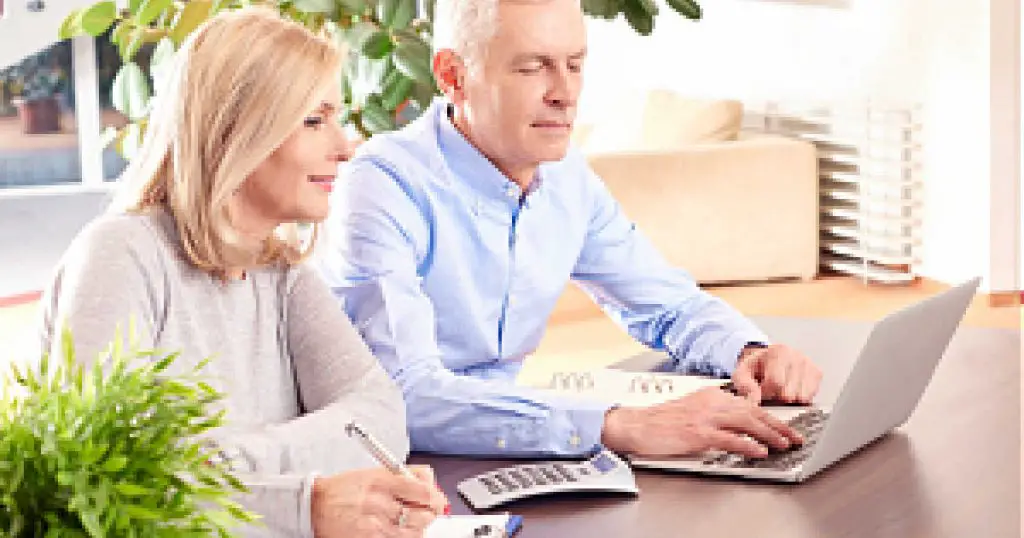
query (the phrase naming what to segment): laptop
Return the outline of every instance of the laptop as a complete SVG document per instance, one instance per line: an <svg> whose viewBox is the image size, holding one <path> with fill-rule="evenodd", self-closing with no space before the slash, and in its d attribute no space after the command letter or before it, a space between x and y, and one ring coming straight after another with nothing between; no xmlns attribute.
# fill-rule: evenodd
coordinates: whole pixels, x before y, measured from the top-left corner
<svg viewBox="0 0 1024 538"><path fill-rule="evenodd" d="M634 467L731 476L782 482L802 482L905 423L917 405L980 283L980 277L888 315L873 327L835 403L830 410L817 407L785 408L793 414L787 421L805 436L805 444L793 450L770 453L766 459L751 459L735 454L713 451L690 457L659 459L631 457L630 462Z"/></svg>

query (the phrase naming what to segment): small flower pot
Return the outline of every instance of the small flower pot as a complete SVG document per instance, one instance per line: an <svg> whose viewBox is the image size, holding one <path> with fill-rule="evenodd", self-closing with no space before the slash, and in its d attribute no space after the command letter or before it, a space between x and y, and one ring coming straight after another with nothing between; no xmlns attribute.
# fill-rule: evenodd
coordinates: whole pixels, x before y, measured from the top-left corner
<svg viewBox="0 0 1024 538"><path fill-rule="evenodd" d="M24 100L15 101L24 134L47 134L60 132L60 108L57 99L53 97L40 98L42 99Z"/></svg>

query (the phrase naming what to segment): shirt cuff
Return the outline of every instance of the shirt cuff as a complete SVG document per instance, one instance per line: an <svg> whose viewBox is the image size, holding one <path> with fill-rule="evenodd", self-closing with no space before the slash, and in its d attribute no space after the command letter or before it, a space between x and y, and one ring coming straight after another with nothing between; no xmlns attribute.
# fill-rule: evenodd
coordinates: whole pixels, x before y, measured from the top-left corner
<svg viewBox="0 0 1024 538"><path fill-rule="evenodd" d="M595 452L601 449L601 438L606 414L613 406L608 403L594 403L594 404L569 410L568 413L570 421L574 426L574 430L566 441L568 451L580 454L587 454Z"/></svg>
<svg viewBox="0 0 1024 538"><path fill-rule="evenodd" d="M719 352L715 357L717 360L715 366L718 372L716 372L719 377L731 376L734 371L741 353L744 348L749 345L768 346L769 342L768 338L763 334L756 332L744 332L746 331L732 335L723 342Z"/></svg>

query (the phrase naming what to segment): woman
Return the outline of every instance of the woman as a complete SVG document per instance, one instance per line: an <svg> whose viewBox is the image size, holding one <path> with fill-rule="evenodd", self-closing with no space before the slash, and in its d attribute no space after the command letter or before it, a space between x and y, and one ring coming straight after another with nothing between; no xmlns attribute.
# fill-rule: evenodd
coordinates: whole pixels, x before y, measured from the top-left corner
<svg viewBox="0 0 1024 538"><path fill-rule="evenodd" d="M124 185L110 211L83 230L64 255L45 301L44 346L56 350L64 325L71 329L79 357L97 360L118 327L134 322L141 347L182 351L177 369L187 371L205 357L215 357L204 372L225 395L228 425L213 439L253 490L241 501L263 517L263 524L246 530L248 535L398 537L418 536L446 503L426 470L419 470L420 481L390 475L343 431L349 420L359 420L391 451L404 459L408 451L402 398L314 272L301 262L309 250L300 239L300 223L319 223L328 212L328 195L339 164L350 152L338 121L340 52L328 41L266 10L248 9L217 15L185 41L159 95L144 146L120 179Z"/></svg>

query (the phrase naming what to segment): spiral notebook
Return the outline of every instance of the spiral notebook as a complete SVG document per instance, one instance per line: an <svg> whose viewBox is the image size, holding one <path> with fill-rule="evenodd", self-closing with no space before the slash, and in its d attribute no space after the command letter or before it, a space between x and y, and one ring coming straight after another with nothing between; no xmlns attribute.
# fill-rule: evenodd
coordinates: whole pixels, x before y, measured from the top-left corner
<svg viewBox="0 0 1024 538"><path fill-rule="evenodd" d="M582 371L566 371L553 373L546 383L536 384L530 386L564 396L577 397L628 406L650 406L679 398L706 387L715 387L727 384L730 380L698 376L668 373L642 373L611 369L595 369Z"/></svg>

